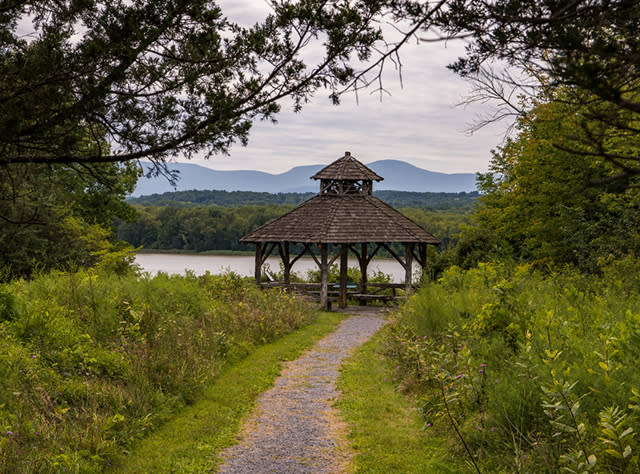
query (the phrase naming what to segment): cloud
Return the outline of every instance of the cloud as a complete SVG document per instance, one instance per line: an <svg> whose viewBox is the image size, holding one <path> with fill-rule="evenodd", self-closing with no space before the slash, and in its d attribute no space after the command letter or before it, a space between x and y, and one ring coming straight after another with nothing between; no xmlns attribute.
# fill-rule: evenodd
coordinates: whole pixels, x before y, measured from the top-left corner
<svg viewBox="0 0 640 474"><path fill-rule="evenodd" d="M489 110L489 106L456 107L470 91L470 85L445 67L464 52L464 44L457 42L409 45L401 52L402 68L402 85L399 72L389 65L385 72L383 86L392 95L372 93L373 89L361 92L357 97L353 94L344 95L340 106L331 105L327 92L321 90L300 113L293 113L291 103L284 101L281 113L277 116L278 124L260 122L254 123L247 147L236 146L231 149L230 157L215 157L210 160L193 160L215 169L255 169L274 173L283 172L295 166L310 164L327 164L343 155L347 150L365 163L383 159L400 159L429 170L453 173L483 171L487 169L491 149L499 145L503 138L506 124L490 126L471 135L466 132L478 117ZM223 11L230 19L251 24L269 12L268 4L262 0L228 0L221 3Z"/></svg>

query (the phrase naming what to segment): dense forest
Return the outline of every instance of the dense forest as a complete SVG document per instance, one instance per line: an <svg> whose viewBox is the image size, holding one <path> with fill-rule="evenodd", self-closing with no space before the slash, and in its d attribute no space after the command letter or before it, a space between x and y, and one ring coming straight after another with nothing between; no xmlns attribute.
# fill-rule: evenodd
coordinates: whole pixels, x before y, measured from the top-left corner
<svg viewBox="0 0 640 474"><path fill-rule="evenodd" d="M137 248L171 250L184 250L198 252L221 250L251 250L250 246L240 243L239 239L257 227L293 208L295 204L315 195L292 193L271 194L267 193L212 191L188 191L141 197L129 200L134 206L138 214L136 222L117 221L115 229L116 236ZM376 196L397 207L406 215L442 240L441 250L454 248L461 226L469 221L469 216L478 193L421 193L390 191L380 191Z"/></svg>
<svg viewBox="0 0 640 474"><path fill-rule="evenodd" d="M266 205L288 205L295 206L313 197L316 193L274 193L243 191L194 190L192 191L181 191L150 195L126 199L130 204L145 206L158 206L191 207L212 205L228 207ZM431 210L438 210L453 209L457 211L470 210L479 193L475 192L465 193L442 193L394 191L384 190L382 191L374 191L374 195L394 207L414 207Z"/></svg>

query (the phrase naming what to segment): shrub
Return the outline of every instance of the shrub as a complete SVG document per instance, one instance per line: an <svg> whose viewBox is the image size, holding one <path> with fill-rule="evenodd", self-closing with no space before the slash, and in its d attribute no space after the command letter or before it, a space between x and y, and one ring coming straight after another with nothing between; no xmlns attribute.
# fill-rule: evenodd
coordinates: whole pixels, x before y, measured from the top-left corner
<svg viewBox="0 0 640 474"><path fill-rule="evenodd" d="M388 347L398 363L402 389L413 391L422 401L425 422L430 428L448 432L459 441L460 451L486 472L638 472L638 450L640 373L635 369L640 352L640 288L636 271L640 262L632 259L607 262L602 268L604 277L582 274L566 269L543 274L527 266L509 267L497 264L484 264L467 271L454 267L446 271L439 282L426 285L402 308L394 320Z"/></svg>
<svg viewBox="0 0 640 474"><path fill-rule="evenodd" d="M218 374L221 367L244 356L256 345L271 341L311 321L313 312L304 303L277 292L261 291L244 279L232 274L220 276L170 276L165 274L137 276L131 272L107 271L102 267L98 270L43 274L31 281L18 281L0 286L0 460L0 472L16 473L73 471L101 473L110 460L181 407L197 400L202 388Z"/></svg>

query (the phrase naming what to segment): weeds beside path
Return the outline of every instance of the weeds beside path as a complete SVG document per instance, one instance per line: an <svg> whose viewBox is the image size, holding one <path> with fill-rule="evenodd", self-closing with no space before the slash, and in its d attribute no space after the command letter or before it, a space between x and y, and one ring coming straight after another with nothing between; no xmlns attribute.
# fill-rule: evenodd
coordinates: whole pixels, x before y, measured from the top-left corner
<svg viewBox="0 0 640 474"><path fill-rule="evenodd" d="M201 400L183 411L139 444L130 456L122 457L114 472L126 473L174 472L178 473L209 472L218 461L217 455L221 449L233 443L241 420L253 407L256 398L271 385L281 370L283 361L296 359L301 353L324 335L333 330L346 315L334 313L321 313L314 323L286 336L274 343L259 348L247 358L223 372L205 392Z"/></svg>
<svg viewBox="0 0 640 474"><path fill-rule="evenodd" d="M423 422L414 399L399 393L395 379L396 372L393 362L385 356L385 341L388 337L388 325L357 350L355 354L344 361L338 381L338 388L342 394L337 406L341 417L348 425L348 439L354 453L351 471L356 473L449 474L467 472L462 462L451 458L445 441L423 430Z"/></svg>

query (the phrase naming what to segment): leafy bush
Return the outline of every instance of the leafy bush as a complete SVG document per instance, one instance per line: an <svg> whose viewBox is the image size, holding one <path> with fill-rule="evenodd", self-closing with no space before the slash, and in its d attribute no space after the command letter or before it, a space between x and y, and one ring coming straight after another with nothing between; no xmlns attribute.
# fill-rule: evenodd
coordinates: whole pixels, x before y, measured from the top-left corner
<svg viewBox="0 0 640 474"><path fill-rule="evenodd" d="M201 389L217 375L223 365L245 356L256 345L273 340L310 321L313 313L304 304L286 295L260 290L236 275L174 276L159 274L154 277L94 270L74 273L48 273L28 282L18 281L0 286L0 460L0 472L101 472L114 457L181 407L197 400Z"/></svg>
<svg viewBox="0 0 640 474"><path fill-rule="evenodd" d="M545 275L529 266L512 267L499 264L483 264L466 272L454 266L445 272L439 282L427 285L401 309L392 326L392 336L388 342L389 351L396 359L402 388L415 394L421 401L426 428L448 432L459 441L460 450L480 472L639 472L637 432L640 428L640 374L636 369L640 351L640 260L624 259L608 263L602 270L603 278L567 270Z"/></svg>

